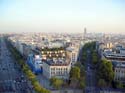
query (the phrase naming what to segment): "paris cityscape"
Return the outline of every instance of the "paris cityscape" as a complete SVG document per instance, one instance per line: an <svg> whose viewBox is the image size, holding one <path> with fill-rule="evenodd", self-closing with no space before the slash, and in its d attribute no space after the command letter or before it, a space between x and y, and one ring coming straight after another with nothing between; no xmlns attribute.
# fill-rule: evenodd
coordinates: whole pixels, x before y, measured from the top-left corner
<svg viewBox="0 0 125 93"><path fill-rule="evenodd" d="M125 4L124 0L72 0L63 0L65 1L53 0L54 1L48 0L44 1L40 0L0 0L0 9L1 13L0 18L0 93L125 93L125 25Z"/></svg>

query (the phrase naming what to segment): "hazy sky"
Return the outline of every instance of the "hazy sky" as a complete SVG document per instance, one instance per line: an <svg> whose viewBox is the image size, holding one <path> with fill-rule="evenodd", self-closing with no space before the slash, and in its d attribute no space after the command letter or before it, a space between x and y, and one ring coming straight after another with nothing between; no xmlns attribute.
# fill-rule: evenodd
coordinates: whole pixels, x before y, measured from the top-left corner
<svg viewBox="0 0 125 93"><path fill-rule="evenodd" d="M105 32L121 33L125 33L125 0L0 0L0 32L20 32L18 31L27 32L33 31L50 32L82 32L84 27L87 27L88 32L102 32L107 33Z"/></svg>

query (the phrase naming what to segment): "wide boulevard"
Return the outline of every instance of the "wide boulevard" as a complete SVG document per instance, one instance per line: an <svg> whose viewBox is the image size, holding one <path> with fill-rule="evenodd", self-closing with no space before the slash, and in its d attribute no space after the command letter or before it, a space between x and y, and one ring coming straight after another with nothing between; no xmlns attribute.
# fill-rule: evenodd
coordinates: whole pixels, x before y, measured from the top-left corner
<svg viewBox="0 0 125 93"><path fill-rule="evenodd" d="M28 82L28 81L25 76L21 70L20 66L17 64L16 63L16 62L12 56L12 54L10 52L7 48L5 41L3 38L0 38L0 93L33 93L32 90L31 86Z"/></svg>

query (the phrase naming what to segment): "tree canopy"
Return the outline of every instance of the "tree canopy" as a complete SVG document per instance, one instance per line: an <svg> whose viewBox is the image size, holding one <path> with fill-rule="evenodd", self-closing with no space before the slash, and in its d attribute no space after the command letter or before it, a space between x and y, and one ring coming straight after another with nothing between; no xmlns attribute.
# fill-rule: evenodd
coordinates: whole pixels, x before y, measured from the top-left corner
<svg viewBox="0 0 125 93"><path fill-rule="evenodd" d="M98 77L105 80L109 85L113 80L114 78L114 74L113 70L112 63L106 60L101 60L100 64L98 68Z"/></svg>
<svg viewBox="0 0 125 93"><path fill-rule="evenodd" d="M106 87L107 84L106 83L104 79L99 79L98 84L99 87Z"/></svg>
<svg viewBox="0 0 125 93"><path fill-rule="evenodd" d="M70 78L75 79L79 79L80 77L80 68L76 66L75 66L71 68L70 74Z"/></svg>
<svg viewBox="0 0 125 93"><path fill-rule="evenodd" d="M54 88L58 89L61 88L62 84L63 84L63 80L55 77L52 77L50 80L50 86L51 84Z"/></svg>

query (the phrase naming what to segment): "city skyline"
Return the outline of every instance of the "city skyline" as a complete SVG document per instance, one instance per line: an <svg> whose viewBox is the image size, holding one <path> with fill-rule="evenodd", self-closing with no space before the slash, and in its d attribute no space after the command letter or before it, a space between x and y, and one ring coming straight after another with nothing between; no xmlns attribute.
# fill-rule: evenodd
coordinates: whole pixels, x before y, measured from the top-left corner
<svg viewBox="0 0 125 93"><path fill-rule="evenodd" d="M0 18L0 32L71 32L69 33L74 32L72 33L79 32L84 32L84 27L86 27L88 32L94 32L101 33L99 32L106 33L125 33L125 25L124 27L125 21L125 1L123 0L74 0L67 0L69 1L63 0L64 1L52 0L54 1L48 0L44 1L40 0L1 0L0 3L0 9L1 13Z"/></svg>

